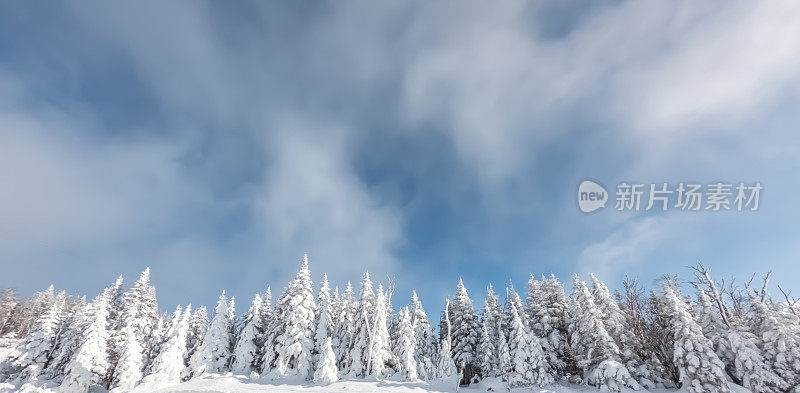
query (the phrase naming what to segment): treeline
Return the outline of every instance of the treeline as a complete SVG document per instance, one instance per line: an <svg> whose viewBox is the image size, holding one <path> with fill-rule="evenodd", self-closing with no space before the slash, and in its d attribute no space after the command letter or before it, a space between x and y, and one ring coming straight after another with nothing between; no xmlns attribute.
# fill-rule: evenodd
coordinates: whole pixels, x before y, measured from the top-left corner
<svg viewBox="0 0 800 393"><path fill-rule="evenodd" d="M646 293L634 281L626 280L622 293L613 293L593 275L588 284L573 276L571 295L565 293L564 285L555 277L530 278L525 299L509 284L502 303L491 285L487 286L483 307L478 311L460 279L453 299L445 301L436 335L419 298L412 292L409 304L395 310L392 304L393 284L374 286L367 272L355 290L349 282L343 290L331 289L325 275L315 293L306 256L297 274L273 305L270 288L254 297L245 314L236 316L234 298L221 294L210 320L206 308L179 307L171 314L160 314L148 268L126 292L121 277L89 302L49 289L22 303L11 294L0 298L2 331L7 335L19 334L20 343L0 368L0 378L19 384L35 379L48 381L64 392L86 392L97 386L123 393L138 386L155 387L177 383L211 373L231 372L265 378L298 377L326 385L341 378L388 377L407 380L455 379L461 371L464 384L490 377L503 380L511 387L549 384L560 379L614 391L655 387L686 387L688 392L729 392L729 379L755 392L800 392L800 324L794 302L770 299L766 290L766 278L760 290L747 285L739 290L715 282L703 266L696 267L695 298L681 294L674 278L664 277L661 290Z"/></svg>

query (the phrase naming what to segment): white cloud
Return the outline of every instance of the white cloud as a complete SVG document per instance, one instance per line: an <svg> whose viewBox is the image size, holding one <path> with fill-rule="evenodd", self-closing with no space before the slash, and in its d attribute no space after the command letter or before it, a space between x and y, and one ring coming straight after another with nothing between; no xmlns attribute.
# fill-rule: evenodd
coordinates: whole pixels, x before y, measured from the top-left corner
<svg viewBox="0 0 800 393"><path fill-rule="evenodd" d="M41 122L41 114L0 111L0 218L0 244L8 262L9 254L21 259L53 248L113 242L126 237L145 236L161 233L173 225L168 214L197 201L181 177L175 146L161 142L149 141L130 142L123 144L97 139L90 141L74 129L87 125ZM60 116L60 121L67 121L67 116Z"/></svg>
<svg viewBox="0 0 800 393"><path fill-rule="evenodd" d="M758 115L759 110L770 105L787 90L797 91L800 72L800 24L800 4L791 2L749 3L627 2L611 5L597 12L587 12L566 35L554 37L542 34L525 3L467 3L459 10L426 7L418 9L410 34L403 100L411 122L435 122L448 131L465 164L483 178L501 180L517 173L519 165L538 153L554 135L571 131L574 118L590 119L590 123L610 124L620 139L664 154L666 142L679 147L681 139L702 132L715 132Z"/></svg>
<svg viewBox="0 0 800 393"><path fill-rule="evenodd" d="M713 11L702 5L687 4L675 11L673 17L658 21L643 38L667 48L649 60L641 59L630 68L628 77L622 76L623 84L620 94L620 106L633 120L633 127L645 130L684 132L696 125L729 126L747 118L788 88L796 89L800 70L800 26L796 22L800 16L800 3L780 2L738 3L719 4ZM663 36L658 35L660 28Z"/></svg>
<svg viewBox="0 0 800 393"><path fill-rule="evenodd" d="M277 132L266 140L273 158L264 181L254 196L257 216L260 224L265 231L272 256L284 261L297 261L305 250L311 255L312 270L318 275L327 272L331 278L342 284L345 280L357 280L364 268L380 279L397 267L393 252L402 239L401 219L399 212L375 199L356 175L346 151L346 131L328 122L311 123L307 120L288 119L276 125ZM296 266L292 263L288 270L293 272Z"/></svg>
<svg viewBox="0 0 800 393"><path fill-rule="evenodd" d="M699 237L693 238L687 235L696 226L697 216L684 214L677 216L656 216L630 220L602 240L586 246L580 254L577 265L577 271L586 274L591 273L604 279L619 278L628 270L639 271L651 260L659 260L652 255L657 249L671 246L688 247L692 246L686 240L697 241ZM690 260L685 264L692 264Z"/></svg>

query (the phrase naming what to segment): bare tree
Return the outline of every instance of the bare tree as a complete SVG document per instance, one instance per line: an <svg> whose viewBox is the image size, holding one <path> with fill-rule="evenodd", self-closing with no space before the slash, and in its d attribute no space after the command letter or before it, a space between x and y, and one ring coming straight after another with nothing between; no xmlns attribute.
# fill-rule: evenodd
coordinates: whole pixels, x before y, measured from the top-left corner
<svg viewBox="0 0 800 393"><path fill-rule="evenodd" d="M785 299L789 309L792 314L798 316L798 303L800 300L795 297L791 297L791 291L787 292L778 284L778 287Z"/></svg>
<svg viewBox="0 0 800 393"><path fill-rule="evenodd" d="M13 311L18 304L15 293L13 289L2 289L0 292L0 338L7 332L6 327L10 326L9 322L13 315Z"/></svg>

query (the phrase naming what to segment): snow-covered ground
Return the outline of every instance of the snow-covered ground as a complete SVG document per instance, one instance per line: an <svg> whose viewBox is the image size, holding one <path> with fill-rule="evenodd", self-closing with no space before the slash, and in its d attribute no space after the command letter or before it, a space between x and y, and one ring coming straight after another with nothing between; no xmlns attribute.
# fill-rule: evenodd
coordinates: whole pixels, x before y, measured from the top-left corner
<svg viewBox="0 0 800 393"><path fill-rule="evenodd" d="M130 393L275 393L392 393L457 392L455 385L441 382L402 382L386 380L344 380L325 386L320 386L309 383L298 383L298 381L278 381L252 380L244 376L232 375L212 376L192 380L176 385L158 388L141 386ZM556 384L543 388L515 388L512 393L562 393L599 392L598 389L584 386L565 384ZM0 383L0 393L56 393L57 389L46 384L27 384L18 386L7 383ZM504 385L495 381L488 381L468 387L461 387L458 391L464 393L474 393L490 391L499 392L508 392ZM639 393L680 393L684 390L656 389L647 391L643 390ZM747 390L736 385L730 385L734 393L751 393Z"/></svg>
<svg viewBox="0 0 800 393"><path fill-rule="evenodd" d="M356 393L367 392L394 393L430 392L457 392L454 384L418 382L375 381L355 380L340 381L327 386L318 386L311 384L283 384L279 382L251 381L243 377L228 376L215 378L194 380L175 386L154 391L159 393L220 392L240 393L271 392L287 393L292 392ZM597 391L596 389L580 388L572 386L555 385L545 388L514 389L515 392L537 392L569 393L581 391ZM461 387L458 392L485 392L491 387L498 392L506 392L507 390L495 384L481 384L467 388Z"/></svg>
<svg viewBox="0 0 800 393"><path fill-rule="evenodd" d="M5 338L0 338L0 362L2 362L19 343L19 339Z"/></svg>
<svg viewBox="0 0 800 393"><path fill-rule="evenodd" d="M157 387L140 386L130 393L274 393L409 393L437 392L446 393L457 391L455 384L442 382L403 382L387 380L344 380L325 386L319 386L311 383L294 380L271 381L263 379L250 379L244 375L216 375L195 379L174 386ZM35 383L16 384L10 383L0 383L0 393L57 393L58 388L45 381ZM599 390L591 387L559 383L543 388L515 388L512 393L560 393L599 392ZM457 390L462 393L495 392L508 392L503 383L492 378L470 387L462 387ZM645 390L638 393L680 393L684 390L665 389ZM5 358L13 346L6 343L0 346L0 361ZM747 389L731 384L734 393L750 393Z"/></svg>

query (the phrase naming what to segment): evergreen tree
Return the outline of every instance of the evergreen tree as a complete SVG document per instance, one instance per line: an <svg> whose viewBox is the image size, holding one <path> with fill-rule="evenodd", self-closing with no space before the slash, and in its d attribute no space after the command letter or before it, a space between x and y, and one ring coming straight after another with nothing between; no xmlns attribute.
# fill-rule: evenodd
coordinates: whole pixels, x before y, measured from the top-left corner
<svg viewBox="0 0 800 393"><path fill-rule="evenodd" d="M328 336L320 347L319 356L319 360L313 378L314 382L324 385L330 384L338 380L338 370L336 366L336 359L333 351L331 338Z"/></svg>
<svg viewBox="0 0 800 393"><path fill-rule="evenodd" d="M734 374L744 387L753 392L768 393L777 393L789 391L790 386L783 378L773 371L764 358L761 352L754 342L740 333L731 329L728 333L728 339L731 349L734 354Z"/></svg>
<svg viewBox="0 0 800 393"><path fill-rule="evenodd" d="M481 334L477 351L477 361L483 377L489 377L498 373L497 357L498 355L495 345L496 340L492 339L490 335L488 325L489 321L484 318L481 325Z"/></svg>
<svg viewBox="0 0 800 393"><path fill-rule="evenodd" d="M704 336L711 341L716 354L723 362L726 366L726 370L731 374L734 366L734 354L727 336L728 327L717 307L713 304L711 299L705 291L698 287L697 290L697 303L695 309L696 317L696 321L700 326Z"/></svg>
<svg viewBox="0 0 800 393"><path fill-rule="evenodd" d="M354 327L350 358L351 363L349 372L356 376L364 376L368 374L367 364L369 363L371 338L370 334L374 319L373 314L376 304L375 296L372 288L372 284L368 271L364 275L360 284L360 297L356 305L356 312L354 316Z"/></svg>
<svg viewBox="0 0 800 393"><path fill-rule="evenodd" d="M257 369L263 374L267 374L271 369L275 357L274 344L274 339L276 335L276 321L273 307L272 306L272 298L271 287L267 285L267 289L262 298L262 304L260 308L261 314L261 319L258 359L257 364Z"/></svg>
<svg viewBox="0 0 800 393"><path fill-rule="evenodd" d="M42 316L50 310L54 304L56 296L54 286L51 285L43 291L35 294L30 304L23 304L21 308L16 311L18 321L16 329L19 337L29 337L35 327Z"/></svg>
<svg viewBox="0 0 800 393"><path fill-rule="evenodd" d="M54 298L59 311L58 320L58 324L52 346L49 354L47 363L40 373L40 377L46 379L53 379L60 380L63 375L63 364L57 364L63 360L59 357L64 356L65 347L69 348L71 357L74 353L74 344L71 336L73 333L72 325L75 324L75 320L80 314L79 310L76 310L69 296L63 290Z"/></svg>
<svg viewBox="0 0 800 393"><path fill-rule="evenodd" d="M75 353L82 340L82 333L93 320L85 315L85 305L79 303L71 309L66 309L61 313L59 326L53 350L50 355L50 359L44 370L43 378L51 379L57 382L61 381L65 373L65 369Z"/></svg>
<svg viewBox="0 0 800 393"><path fill-rule="evenodd" d="M440 344L438 358L437 376L439 379L448 380L455 378L457 373L456 366L451 356L451 326L448 318L450 301L451 300L447 299L443 314L443 335Z"/></svg>
<svg viewBox="0 0 800 393"><path fill-rule="evenodd" d="M481 374L483 377L498 376L501 374L500 368L499 343L500 334L502 333L504 338L503 318L500 310L499 302L491 284L487 287L481 319L481 326L486 331L486 335L479 337L479 343L478 354L480 361Z"/></svg>
<svg viewBox="0 0 800 393"><path fill-rule="evenodd" d="M603 323L608 333L614 340L620 351L620 361L637 381L645 387L655 387L655 373L643 359L643 343L636 337L628 324L627 317L612 297L606 285L593 275L591 277L593 282L592 293L593 299L600 313L604 316Z"/></svg>
<svg viewBox="0 0 800 393"><path fill-rule="evenodd" d="M124 309L124 302L125 294L123 290L123 277L121 274L112 285L106 289L109 302L109 323L108 327L109 331L109 341L108 345L109 357L109 362L112 366L110 373L113 373L113 366L117 364L119 360L120 353L119 352L122 346L124 338L119 330L122 326L121 320Z"/></svg>
<svg viewBox="0 0 800 393"><path fill-rule="evenodd" d="M759 341L755 335L733 321L714 283L706 273L707 281L710 286L708 294L698 286L697 293L697 322L706 338L710 340L716 353L725 366L725 371L738 383L754 392L773 393L783 392L789 390L789 384L772 370L757 345ZM713 301L709 294L713 295Z"/></svg>
<svg viewBox="0 0 800 393"><path fill-rule="evenodd" d="M408 311L414 336L414 355L417 366L417 373L419 378L424 379L431 379L435 377L435 369L434 360L437 354L437 349L436 340L426 313L415 291L412 291L412 296Z"/></svg>
<svg viewBox="0 0 800 393"><path fill-rule="evenodd" d="M478 320L475 314L473 304L460 278L456 290L456 295L450 305L448 316L451 324L452 332L451 338L452 342L452 357L455 363L463 368L464 377L465 381L470 381L476 373L474 361L478 341L479 327Z"/></svg>
<svg viewBox="0 0 800 393"><path fill-rule="evenodd" d="M756 328L761 340L763 356L774 372L780 376L795 391L800 391L800 340L797 317L786 315L780 315L781 311L771 309L762 301L751 294L750 303L755 319L759 322Z"/></svg>
<svg viewBox="0 0 800 393"><path fill-rule="evenodd" d="M341 294L338 285L334 287L332 294L330 310L331 319L331 323L332 331L331 329L332 347L336 337L335 329L338 323L338 318L342 311L341 306ZM333 352L336 353L335 347Z"/></svg>
<svg viewBox="0 0 800 393"><path fill-rule="evenodd" d="M234 351L238 338L239 333L242 327L239 323L239 320L236 315L235 306L235 296L231 296L228 306L226 315L228 324L229 347L228 350L229 355L227 365L224 367L229 370L234 360Z"/></svg>
<svg viewBox="0 0 800 393"><path fill-rule="evenodd" d="M674 358L673 354L675 345L674 336L671 332L671 318L667 303L663 296L656 295L655 291L650 291L647 302L646 309L647 320L645 326L645 346L646 350L650 355L650 362L659 377L667 386L676 387L680 384L680 374L674 362Z"/></svg>
<svg viewBox="0 0 800 393"><path fill-rule="evenodd" d="M330 289L327 277L327 274L324 274L322 283L319 290L317 300L317 310L315 320L315 353L318 354L322 353L322 348L325 343L333 334L332 305L330 294Z"/></svg>
<svg viewBox="0 0 800 393"><path fill-rule="evenodd" d="M350 370L351 364L350 355L352 348L351 346L354 334L354 318L356 311L353 296L353 290L350 282L348 282L344 291L340 297L339 302L339 312L332 342L337 361L337 368L344 371Z"/></svg>
<svg viewBox="0 0 800 393"><path fill-rule="evenodd" d="M121 380L141 376L155 354L153 350L160 337L159 323L160 319L156 297L155 289L150 283L150 271L147 267L142 273L131 289L122 295L121 310L112 338L112 359L119 358L114 373L112 387L117 387L121 385ZM124 376L116 375L124 369L130 372ZM135 372L129 368L135 365L139 366L140 370ZM124 352L134 348L138 353ZM134 339L136 343L128 343ZM142 359L138 359L140 352ZM128 337L131 333L134 337ZM132 383L138 383L138 380Z"/></svg>
<svg viewBox="0 0 800 393"><path fill-rule="evenodd" d="M190 379L192 370L190 366L191 360L201 345L209 326L209 320L207 310L205 306L199 306L192 314L189 323L189 328L187 334L186 354L184 360L185 365L184 372L182 379L185 380Z"/></svg>
<svg viewBox="0 0 800 393"><path fill-rule="evenodd" d="M170 325L166 332L166 340L163 344L161 350L154 360L152 368L152 373L144 378L143 385L148 386L149 389L155 389L162 386L172 385L180 383L184 373L185 365L184 360L187 349L186 346L189 329L189 322L191 318L191 310L188 306L186 311L182 312L179 305L173 314Z"/></svg>
<svg viewBox="0 0 800 393"><path fill-rule="evenodd" d="M259 350L259 346L264 344L259 342L259 338L262 333L261 330L262 323L261 319L262 315L261 309L263 301L260 295L256 294L248 311L243 320L243 327L237 338L233 353L233 361L231 367L232 372L248 375L257 368Z"/></svg>
<svg viewBox="0 0 800 393"><path fill-rule="evenodd" d="M52 284L42 296L42 304L49 304L48 308L38 316L28 335L17 348L12 356L14 373L18 379L34 379L40 375L49 361L55 345L60 321L62 303L56 301Z"/></svg>
<svg viewBox="0 0 800 393"><path fill-rule="evenodd" d="M496 372L493 376L502 378L507 381L507 378L512 369L512 361L508 341L506 337L502 326L498 326L497 330L498 334L498 337L496 342L498 355ZM501 325L500 319L498 319L498 325Z"/></svg>
<svg viewBox="0 0 800 393"><path fill-rule="evenodd" d="M680 373L680 380L686 390L693 393L707 393L730 392L724 370L724 366L713 350L713 344L704 336L700 327L694 320L688 310L688 305L679 297L672 285L664 284L664 291L665 299L667 303L671 318L671 332L675 340L674 355L674 361Z"/></svg>
<svg viewBox="0 0 800 393"><path fill-rule="evenodd" d="M13 325L13 321L16 317L13 313L19 303L16 298L15 290L11 289L0 289L0 337L3 337L7 332L8 334L7 328Z"/></svg>
<svg viewBox="0 0 800 393"><path fill-rule="evenodd" d="M113 299L109 299L110 291L106 290L95 298L81 315L79 324L87 327L75 332L76 336L74 341L80 343L64 370L64 378L59 389L60 392L66 392L83 393L97 387L105 388L107 384L107 378L110 370L109 355L110 329L109 320Z"/></svg>
<svg viewBox="0 0 800 393"><path fill-rule="evenodd" d="M215 314L208 329L203 338L201 344L192 356L190 360L191 377L197 377L207 373L219 373L225 371L227 368L231 354L231 346L234 338L231 335L229 303L224 290L218 300L215 310Z"/></svg>
<svg viewBox="0 0 800 393"><path fill-rule="evenodd" d="M528 304L528 316L531 332L536 336L541 338L542 346L545 351L548 362L557 376L565 377L575 372L576 364L570 353L567 340L568 335L569 308L563 286L554 275L549 278L542 277L542 281L531 280L535 282L529 289Z"/></svg>
<svg viewBox="0 0 800 393"><path fill-rule="evenodd" d="M313 327L316 306L314 301L307 255L304 255L300 269L279 300L275 311L276 315L276 335L274 339L275 353L275 376L297 375L307 378L312 378L313 362L312 353L314 345L313 336Z"/></svg>
<svg viewBox="0 0 800 393"><path fill-rule="evenodd" d="M584 381L589 384L605 390L619 391L624 387L639 389L639 385L630 375L625 366L619 362L620 354L618 347L605 328L603 321L603 316L595 304L592 296L584 283L574 276L574 284L573 303L576 308L570 326L572 353L583 372Z"/></svg>
<svg viewBox="0 0 800 393"><path fill-rule="evenodd" d="M398 360L398 372L402 373L405 380L410 381L418 380L418 367L415 356L415 335L412 324L411 311L406 308L402 308L399 313L399 337L395 356Z"/></svg>
<svg viewBox="0 0 800 393"><path fill-rule="evenodd" d="M390 342L387 322L388 314L388 305L386 293L384 292L381 284L379 284L376 300L376 305L373 319L370 328L369 353L367 365L367 374L377 377L385 376L387 362L391 359Z"/></svg>
<svg viewBox="0 0 800 393"><path fill-rule="evenodd" d="M533 384L540 386L550 385L553 381L553 377L548 372L548 366L538 339L531 336L527 329L523 324L515 305L512 303L510 308L511 316L511 334L509 338L509 349L511 361L511 371L507 374L508 382L510 387L526 386Z"/></svg>
<svg viewBox="0 0 800 393"><path fill-rule="evenodd" d="M142 374L144 359L144 351L140 344L133 324L127 324L124 332L122 336L126 338L123 344L120 353L120 357L114 371L114 379L111 386L113 391L123 393L131 390L140 382L143 376Z"/></svg>
<svg viewBox="0 0 800 393"><path fill-rule="evenodd" d="M506 289L506 293L505 318L504 325L506 329L505 333L506 333L507 338L510 334L511 326L512 325L510 309L512 305L518 310L523 310L525 309L522 301L519 295L514 288L513 283L509 282L509 283ZM529 326L529 322L525 313L519 315L522 321L524 326Z"/></svg>

